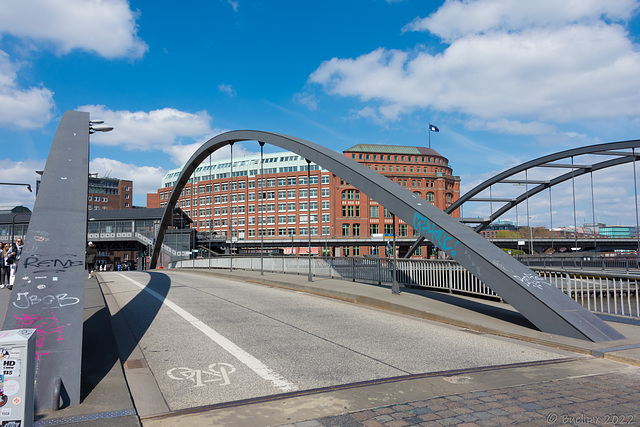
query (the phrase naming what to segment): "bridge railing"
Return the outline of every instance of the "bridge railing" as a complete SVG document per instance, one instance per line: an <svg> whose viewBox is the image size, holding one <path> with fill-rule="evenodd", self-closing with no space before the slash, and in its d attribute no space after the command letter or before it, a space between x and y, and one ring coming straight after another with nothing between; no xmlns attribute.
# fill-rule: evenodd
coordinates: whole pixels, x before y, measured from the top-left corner
<svg viewBox="0 0 640 427"><path fill-rule="evenodd" d="M553 267L538 267L531 265L532 269L551 284L561 290L583 306L594 313L640 319L640 292L638 282L640 275L629 274L622 272L605 272L595 269L591 271L565 270ZM499 296L486 285L453 260L420 260L397 260L395 268L397 281L399 285L500 300ZM313 256L311 260L312 276L390 285L393 280L394 267L392 258L334 258ZM262 258L241 256L228 257L200 258L173 262L170 267L233 269L260 271L262 261L264 272L305 275L309 272L309 256L276 256L270 255ZM600 265L598 259L593 265Z"/></svg>
<svg viewBox="0 0 640 427"><path fill-rule="evenodd" d="M608 256L584 254L580 255L573 256L562 257L556 256L529 256L517 257L518 260L529 267L557 268L564 269L592 270L597 269L603 271L614 270L624 270L627 272L635 270L640 270L640 259L636 256Z"/></svg>

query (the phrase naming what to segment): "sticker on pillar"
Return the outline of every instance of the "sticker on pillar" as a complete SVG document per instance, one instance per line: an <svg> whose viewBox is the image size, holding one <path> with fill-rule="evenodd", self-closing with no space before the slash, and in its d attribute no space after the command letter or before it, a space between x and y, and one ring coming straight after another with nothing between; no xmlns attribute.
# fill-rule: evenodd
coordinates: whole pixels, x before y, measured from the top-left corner
<svg viewBox="0 0 640 427"><path fill-rule="evenodd" d="M18 381L14 380L6 380L4 384L4 394L9 397L15 395L20 389L20 385Z"/></svg>
<svg viewBox="0 0 640 427"><path fill-rule="evenodd" d="M17 359L11 359L4 358L2 361L2 374L6 376L12 377L21 375L21 360Z"/></svg>
<svg viewBox="0 0 640 427"><path fill-rule="evenodd" d="M0 417L10 417L12 412L11 409L12 408L5 408L0 411ZM13 425L8 423L18 422L19 423L19 421L3 421L1 425L3 426L8 425ZM20 424L18 424L16 425L20 426Z"/></svg>
<svg viewBox="0 0 640 427"><path fill-rule="evenodd" d="M5 388L5 384L4 375L0 374L0 407L4 406L7 402L8 401L8 397L4 392Z"/></svg>

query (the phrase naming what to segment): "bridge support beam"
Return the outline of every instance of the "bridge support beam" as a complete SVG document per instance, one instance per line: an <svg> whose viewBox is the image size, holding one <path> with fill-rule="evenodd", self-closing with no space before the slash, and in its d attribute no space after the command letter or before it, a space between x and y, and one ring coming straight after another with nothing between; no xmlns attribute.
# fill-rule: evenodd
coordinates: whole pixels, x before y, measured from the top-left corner
<svg viewBox="0 0 640 427"><path fill-rule="evenodd" d="M35 391L34 398L36 410L47 410L80 403L82 340L85 280L84 257L86 245L87 204L89 161L89 113L69 111L64 114L55 135L47 161L18 266L16 279L4 321L3 329L35 328L37 336L36 343Z"/></svg>
<svg viewBox="0 0 640 427"><path fill-rule="evenodd" d="M151 266L155 268L166 228L169 224L172 212L185 185L195 170L210 154L227 145L240 141L258 141L274 145L297 154L324 168L343 179L384 206L390 208L395 215L407 223L477 277L515 308L542 331L597 342L624 339L621 334L520 263L461 223L399 185L359 163L327 148L295 137L259 131L231 131L217 136L204 143L188 161L177 180L166 206L154 247Z"/></svg>

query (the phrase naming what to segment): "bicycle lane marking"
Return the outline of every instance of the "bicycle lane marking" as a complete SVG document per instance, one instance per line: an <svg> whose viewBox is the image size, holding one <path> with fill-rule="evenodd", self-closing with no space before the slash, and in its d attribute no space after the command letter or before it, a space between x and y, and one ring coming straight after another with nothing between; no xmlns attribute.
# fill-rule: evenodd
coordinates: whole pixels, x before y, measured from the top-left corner
<svg viewBox="0 0 640 427"><path fill-rule="evenodd" d="M271 369L262 362L210 327L200 320L173 302L131 278L121 273L115 273L148 293L165 305L202 332L213 341L266 381L270 382L277 388L284 392L298 391L298 387Z"/></svg>

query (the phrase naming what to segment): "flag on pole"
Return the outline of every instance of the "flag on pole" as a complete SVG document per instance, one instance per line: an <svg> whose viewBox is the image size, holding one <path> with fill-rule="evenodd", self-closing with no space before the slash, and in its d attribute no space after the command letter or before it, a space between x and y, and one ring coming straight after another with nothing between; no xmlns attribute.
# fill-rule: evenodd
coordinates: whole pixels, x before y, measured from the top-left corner
<svg viewBox="0 0 640 427"><path fill-rule="evenodd" d="M439 130L435 125L429 124L429 131L432 132L439 132Z"/></svg>

